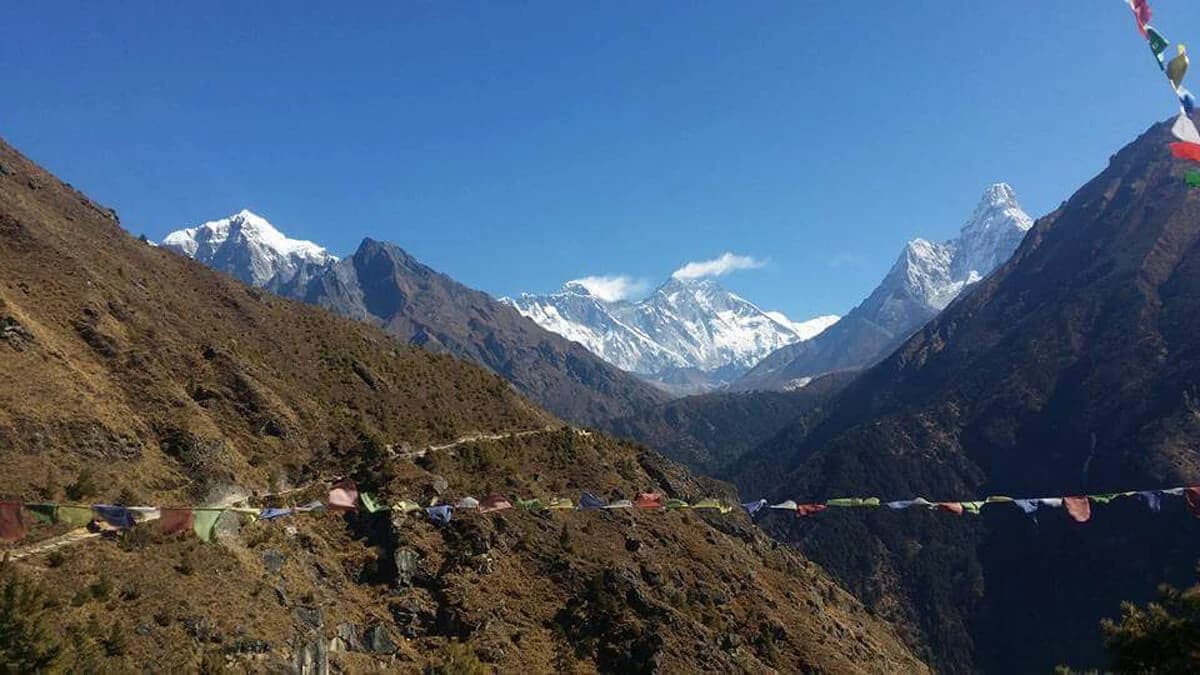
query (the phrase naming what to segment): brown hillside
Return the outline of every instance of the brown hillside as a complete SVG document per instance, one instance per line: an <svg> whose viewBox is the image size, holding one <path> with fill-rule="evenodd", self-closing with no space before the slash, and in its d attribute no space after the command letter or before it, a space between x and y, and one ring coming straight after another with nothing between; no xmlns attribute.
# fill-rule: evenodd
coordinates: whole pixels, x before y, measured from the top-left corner
<svg viewBox="0 0 1200 675"><path fill-rule="evenodd" d="M612 498L653 488L688 500L715 493L733 501L727 487L693 478L682 468L635 446L569 430L463 444L410 460L414 450L472 433L537 429L554 421L477 366L397 344L377 329L272 296L128 237L112 215L0 143L0 492L10 498L63 500L177 503L302 483L342 470L387 499L481 496L488 492L549 496L591 489ZM227 515L217 544L161 536L148 524L115 538L90 538L53 553L26 557L3 572L46 588L43 643L63 650L56 667L82 672L134 670L190 671L232 664L255 673L332 666L351 672L378 669L412 672L449 663L538 672L765 672L918 672L924 669L893 634L803 557L763 538L744 516L686 512L540 513L512 511L494 515L462 514L441 530L413 516L317 514L238 528ZM19 547L62 532L41 525ZM321 485L290 497L298 503L322 495ZM19 616L36 623L36 607Z"/></svg>

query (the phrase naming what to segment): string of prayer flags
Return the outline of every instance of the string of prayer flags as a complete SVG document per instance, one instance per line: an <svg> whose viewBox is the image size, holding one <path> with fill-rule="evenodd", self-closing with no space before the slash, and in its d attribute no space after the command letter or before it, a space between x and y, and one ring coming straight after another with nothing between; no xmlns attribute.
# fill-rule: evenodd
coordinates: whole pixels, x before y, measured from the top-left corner
<svg viewBox="0 0 1200 675"><path fill-rule="evenodd" d="M589 492L585 492L580 496L579 508L582 510L596 510L605 508L607 505L607 501Z"/></svg>
<svg viewBox="0 0 1200 675"><path fill-rule="evenodd" d="M512 503L506 498L500 495L490 495L480 502L479 509L479 513L489 513L513 508Z"/></svg>
<svg viewBox="0 0 1200 675"><path fill-rule="evenodd" d="M452 508L448 505L439 505L426 508L426 512L431 522L438 526L444 526L449 524L452 518Z"/></svg>
<svg viewBox="0 0 1200 675"><path fill-rule="evenodd" d="M660 509L664 508L663 495L656 493L639 493L633 506L640 509Z"/></svg>
<svg viewBox="0 0 1200 675"><path fill-rule="evenodd" d="M328 507L332 509L347 510L356 510L359 496L356 484L352 479L345 479L334 484L331 489L328 496Z"/></svg>
<svg viewBox="0 0 1200 675"><path fill-rule="evenodd" d="M16 541L22 539L26 534L28 529L23 517L23 505L18 502L7 502L0 502L0 540L9 541Z"/></svg>
<svg viewBox="0 0 1200 675"><path fill-rule="evenodd" d="M1082 496L1063 497L1062 502L1068 514L1074 521L1082 523L1089 521L1091 514L1091 509L1088 497Z"/></svg>

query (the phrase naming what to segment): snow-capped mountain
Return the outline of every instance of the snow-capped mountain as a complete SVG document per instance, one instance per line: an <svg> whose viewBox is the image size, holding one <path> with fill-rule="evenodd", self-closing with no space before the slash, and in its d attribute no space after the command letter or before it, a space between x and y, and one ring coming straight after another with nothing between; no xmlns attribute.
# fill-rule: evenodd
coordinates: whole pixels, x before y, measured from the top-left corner
<svg viewBox="0 0 1200 675"><path fill-rule="evenodd" d="M544 327L580 343L609 362L625 370L644 375L672 373L682 369L718 374L725 382L756 364L762 357L783 346L813 337L838 319L829 315L795 323L779 312L766 312L708 278L692 279L672 278L642 301L605 301L588 290L585 284L570 281L558 292L545 295L526 294L502 300Z"/></svg>
<svg viewBox="0 0 1200 675"><path fill-rule="evenodd" d="M228 217L170 233L162 240L162 246L197 260L254 286L267 286L293 280L307 268L319 268L337 259L318 244L307 241L290 239L263 218L248 210L243 210Z"/></svg>
<svg viewBox="0 0 1200 675"><path fill-rule="evenodd" d="M856 369L871 365L886 356L914 332L952 302L965 288L986 276L1010 258L1034 222L1020 207L1013 189L1005 183L997 183L987 188L971 216L962 227L958 237L938 244L918 238L909 242L887 275L871 295L828 331L809 341L784 347L767 357L732 386L736 389L785 389L800 386L808 379L836 370Z"/></svg>

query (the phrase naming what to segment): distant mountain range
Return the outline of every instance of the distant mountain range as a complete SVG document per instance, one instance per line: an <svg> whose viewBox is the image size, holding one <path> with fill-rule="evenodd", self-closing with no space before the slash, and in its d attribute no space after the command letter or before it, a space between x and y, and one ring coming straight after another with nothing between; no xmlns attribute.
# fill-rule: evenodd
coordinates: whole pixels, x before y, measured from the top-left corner
<svg viewBox="0 0 1200 675"><path fill-rule="evenodd" d="M755 365L761 358L786 345L811 338L838 320L837 316L822 316L803 322L793 322L780 312L767 312L708 278L690 279L673 277L644 299L636 302L604 300L591 292L583 282L568 282L559 292L544 295L524 294L518 297L501 299L544 327L581 344L610 363L651 380L677 393L693 393L726 385Z"/></svg>
<svg viewBox="0 0 1200 675"><path fill-rule="evenodd" d="M729 388L736 390L784 390L802 386L817 376L834 371L859 369L872 365L887 356L914 332L946 307L968 286L983 278L1010 257L1034 222L1020 207L1013 189L1008 184L998 183L987 188L971 216L962 227L958 237L941 243L918 239L910 241L882 282L865 300L829 329L812 339L787 345L770 354Z"/></svg>
<svg viewBox="0 0 1200 675"><path fill-rule="evenodd" d="M161 246L186 255L244 281L288 297L324 307L344 316L378 325L400 340L477 362L508 379L517 389L550 411L570 421L587 424L632 413L665 400L666 394L596 357L585 348L538 326L509 306L424 265L393 244L366 239L352 256L341 261L314 243L289 239L264 218L246 210L232 216L168 234Z"/></svg>

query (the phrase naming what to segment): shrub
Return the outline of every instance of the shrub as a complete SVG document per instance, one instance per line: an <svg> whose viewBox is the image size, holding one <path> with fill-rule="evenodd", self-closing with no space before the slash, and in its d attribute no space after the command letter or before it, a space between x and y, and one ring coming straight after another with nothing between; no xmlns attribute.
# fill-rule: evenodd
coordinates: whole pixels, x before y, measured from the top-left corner
<svg viewBox="0 0 1200 675"><path fill-rule="evenodd" d="M54 618L48 611L50 606L48 595L41 585L22 576L10 565L6 563L0 566L0 666L7 672L37 672L50 669L57 661L63 649L53 634Z"/></svg>
<svg viewBox="0 0 1200 675"><path fill-rule="evenodd" d="M78 502L98 494L98 489L93 475L90 470L85 468L81 470L76 479L70 484L66 486L65 492L68 499L74 502Z"/></svg>
<svg viewBox="0 0 1200 675"><path fill-rule="evenodd" d="M427 665L424 670L426 675L486 675L491 672L490 668L479 659L471 646L467 643L452 640L444 645L433 662Z"/></svg>
<svg viewBox="0 0 1200 675"><path fill-rule="evenodd" d="M1200 584L1183 591L1164 585L1160 590L1160 599L1142 608L1127 602L1122 604L1122 614L1118 623L1107 619L1102 624L1106 648L1111 658L1114 670L1121 672L1149 672L1172 673L1195 672L1200 654L1197 650L1200 645Z"/></svg>

